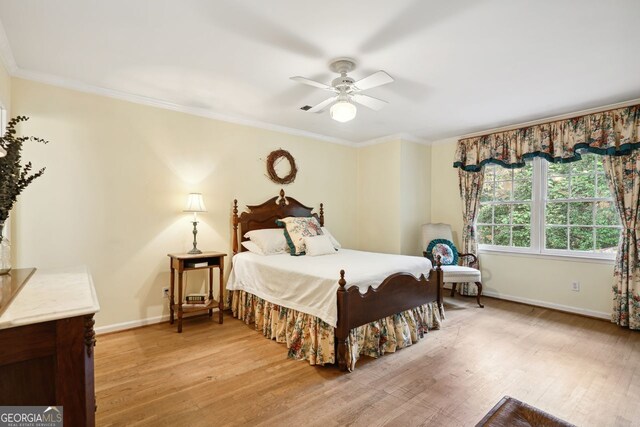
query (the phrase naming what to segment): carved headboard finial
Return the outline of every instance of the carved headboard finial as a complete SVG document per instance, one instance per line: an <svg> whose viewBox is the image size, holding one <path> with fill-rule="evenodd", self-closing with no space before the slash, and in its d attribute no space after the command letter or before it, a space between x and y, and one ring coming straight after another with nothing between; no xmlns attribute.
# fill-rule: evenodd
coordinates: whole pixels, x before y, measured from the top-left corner
<svg viewBox="0 0 640 427"><path fill-rule="evenodd" d="M279 194L280 198L278 201L278 203L280 206L284 206L288 204L288 202L285 196L285 194L284 189L281 189Z"/></svg>
<svg viewBox="0 0 640 427"><path fill-rule="evenodd" d="M320 203L319 220L321 226L324 226L324 214L323 203Z"/></svg>

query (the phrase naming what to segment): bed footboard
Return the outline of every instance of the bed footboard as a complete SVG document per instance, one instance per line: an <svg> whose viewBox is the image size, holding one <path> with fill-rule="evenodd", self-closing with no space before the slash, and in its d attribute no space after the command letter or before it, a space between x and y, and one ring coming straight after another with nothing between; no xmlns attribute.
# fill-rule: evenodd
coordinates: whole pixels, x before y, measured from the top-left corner
<svg viewBox="0 0 640 427"><path fill-rule="evenodd" d="M337 354L339 369L347 371L347 342L350 330L385 317L435 301L442 305L442 271L439 266L431 270L428 279L422 274L417 280L411 273L397 273L387 277L375 290L371 287L362 295L356 286L346 290L345 270L340 271L339 287L337 292L338 320L336 330Z"/></svg>

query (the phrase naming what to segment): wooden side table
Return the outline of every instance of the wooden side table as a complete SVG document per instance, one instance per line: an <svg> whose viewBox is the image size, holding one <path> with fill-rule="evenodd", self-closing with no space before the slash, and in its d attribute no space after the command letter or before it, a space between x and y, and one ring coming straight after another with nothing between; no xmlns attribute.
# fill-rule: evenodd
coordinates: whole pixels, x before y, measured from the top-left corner
<svg viewBox="0 0 640 427"><path fill-rule="evenodd" d="M170 282L170 324L174 324L174 312L177 311L177 316L178 324L177 329L178 333L182 333L182 325L183 313L203 311L208 311L211 318L213 314L213 309L217 304L218 308L218 323L223 324L224 294L223 276L224 272L224 258L228 254L217 252L204 252L200 254L179 253L169 254L171 275ZM204 306L199 306L191 307L183 303L183 279L185 271L201 270L208 269L208 282L209 280L208 303ZM213 268L219 268L219 302L213 299ZM177 273L178 279L178 302L175 301L175 277ZM205 262L207 266L194 266Z"/></svg>

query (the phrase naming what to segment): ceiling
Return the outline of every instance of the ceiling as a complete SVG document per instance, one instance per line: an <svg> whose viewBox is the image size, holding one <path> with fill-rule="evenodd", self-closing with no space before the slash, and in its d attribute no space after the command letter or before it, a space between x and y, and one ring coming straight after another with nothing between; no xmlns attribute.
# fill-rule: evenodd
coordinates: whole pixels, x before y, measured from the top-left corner
<svg viewBox="0 0 640 427"><path fill-rule="evenodd" d="M3 57L12 74L229 120L355 143L396 135L428 141L613 103L640 97L640 32L636 29L640 18L639 0L547 0L535 1L513 0L373 0L307 2L296 0L249 1L245 0L58 0L0 0L0 20L7 38L0 41ZM351 74L356 80L382 68L395 78L395 83L366 91L391 103L378 113L359 106L356 119L341 124L330 119L328 112L320 114L302 112L299 107L323 101L329 93L291 81L288 77L298 75L329 83L334 76L327 67L331 59L341 56L354 57L360 66Z"/></svg>

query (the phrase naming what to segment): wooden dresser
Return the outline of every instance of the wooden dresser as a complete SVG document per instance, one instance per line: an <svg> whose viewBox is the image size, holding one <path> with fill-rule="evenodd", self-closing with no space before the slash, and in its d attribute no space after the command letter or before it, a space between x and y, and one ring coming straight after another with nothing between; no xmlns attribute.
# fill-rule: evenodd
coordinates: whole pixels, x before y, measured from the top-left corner
<svg viewBox="0 0 640 427"><path fill-rule="evenodd" d="M0 276L0 379L0 406L63 406L64 425L75 426L95 426L94 359L95 334L93 315L100 310L91 276L85 267L65 269L49 270L21 269L12 271L10 276Z"/></svg>

